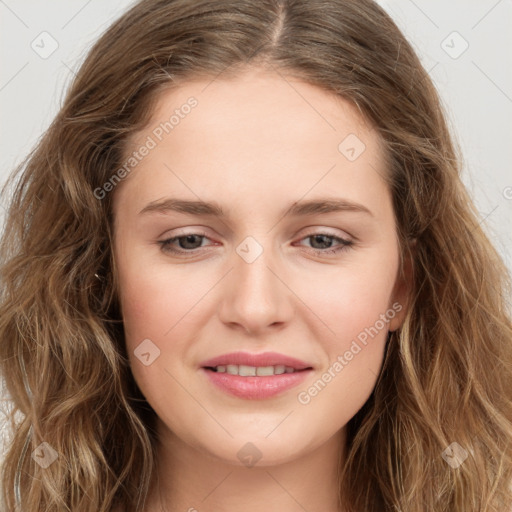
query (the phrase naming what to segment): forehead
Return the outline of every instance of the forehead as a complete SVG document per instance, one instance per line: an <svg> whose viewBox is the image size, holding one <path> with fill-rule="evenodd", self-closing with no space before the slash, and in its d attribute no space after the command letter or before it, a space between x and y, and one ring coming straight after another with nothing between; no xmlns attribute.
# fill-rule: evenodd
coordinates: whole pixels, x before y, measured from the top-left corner
<svg viewBox="0 0 512 512"><path fill-rule="evenodd" d="M272 190L278 194L288 189L294 196L314 189L332 192L336 188L352 188L354 194L363 196L369 186L383 186L382 176L385 172L384 152L379 135L366 121L353 104L318 87L284 74L254 69L228 79L201 79L185 82L160 94L149 123L130 138L126 147L125 160L144 145L151 147L117 189L128 187L128 193L149 200L168 189L171 193L177 188L189 195L204 196L208 191L216 195L236 191L240 194L269 196ZM116 196L125 193L116 189Z"/></svg>
<svg viewBox="0 0 512 512"><path fill-rule="evenodd" d="M237 135L247 142L257 129L257 137L252 138L254 144L266 139L274 139L278 136L281 141L297 139L306 132L309 137L313 131L325 135L330 134L335 143L345 129L351 129L372 137L378 137L354 104L331 92L292 76L258 68L250 68L238 75L227 78L205 78L179 82L176 86L162 91L157 98L152 117L146 127L132 136L129 141L131 147L135 145L146 135L157 129L159 125L170 121L174 134L180 131L216 128L216 131L223 129L232 136ZM186 105L193 97L197 105L191 109ZM207 140L213 139L216 133L210 133ZM193 121L184 122L188 116ZM165 139L169 130L162 134Z"/></svg>

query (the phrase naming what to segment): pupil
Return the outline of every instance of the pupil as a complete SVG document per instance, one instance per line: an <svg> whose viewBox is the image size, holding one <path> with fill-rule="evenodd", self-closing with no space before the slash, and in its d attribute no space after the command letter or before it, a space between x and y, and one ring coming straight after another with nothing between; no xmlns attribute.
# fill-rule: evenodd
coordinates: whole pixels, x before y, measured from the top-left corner
<svg viewBox="0 0 512 512"><path fill-rule="evenodd" d="M314 235L313 238L315 241L316 242L319 238L320 240L320 244L322 244L322 238L325 245L326 243L328 248L331 245L327 242L329 242L329 237L325 235ZM325 248L324 246L323 248Z"/></svg>
<svg viewBox="0 0 512 512"><path fill-rule="evenodd" d="M184 241L184 244L180 244L182 245L182 248L196 248L194 247L188 247L187 244L190 243L193 245L194 245L194 239L199 237L197 236L199 235L187 235L183 237L181 237L181 241Z"/></svg>

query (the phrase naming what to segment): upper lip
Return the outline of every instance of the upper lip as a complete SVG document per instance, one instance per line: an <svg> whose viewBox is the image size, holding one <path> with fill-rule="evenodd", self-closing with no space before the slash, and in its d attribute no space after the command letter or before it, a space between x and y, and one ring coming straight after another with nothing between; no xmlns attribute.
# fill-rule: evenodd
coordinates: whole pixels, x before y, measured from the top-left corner
<svg viewBox="0 0 512 512"><path fill-rule="evenodd" d="M200 363L202 367L214 367L228 365L242 365L260 367L282 365L293 368L296 370L301 370L313 367L312 366L296 358L273 352L268 352L253 354L246 352L234 352L221 355Z"/></svg>

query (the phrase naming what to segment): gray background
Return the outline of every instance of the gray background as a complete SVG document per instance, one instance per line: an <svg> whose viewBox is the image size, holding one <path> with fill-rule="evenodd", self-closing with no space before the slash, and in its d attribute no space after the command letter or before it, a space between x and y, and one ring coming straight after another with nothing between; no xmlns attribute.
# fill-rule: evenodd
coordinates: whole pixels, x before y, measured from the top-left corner
<svg viewBox="0 0 512 512"><path fill-rule="evenodd" d="M508 266L512 270L512 173L510 169L512 158L512 72L510 52L512 45L512 0L380 0L413 44L441 94L454 133L464 156L464 181L475 201L483 225ZM124 0L43 1L29 0L0 0L0 104L1 114L0 135L0 184L28 152L50 123L57 110L72 76L94 41L132 2ZM3 417L9 405L0 403L0 455L7 438ZM0 221L4 219L4 206L0 204ZM51 55L52 45L59 45Z"/></svg>

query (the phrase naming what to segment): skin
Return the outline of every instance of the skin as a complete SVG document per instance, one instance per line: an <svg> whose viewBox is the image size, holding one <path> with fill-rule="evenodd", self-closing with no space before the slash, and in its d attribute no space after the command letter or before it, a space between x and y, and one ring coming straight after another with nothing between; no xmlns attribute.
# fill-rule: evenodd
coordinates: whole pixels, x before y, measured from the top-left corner
<svg viewBox="0 0 512 512"><path fill-rule="evenodd" d="M338 511L337 462L343 460L346 425L371 395L381 368L388 331L396 330L405 318L408 283L398 278L399 248L390 192L384 181L385 158L378 134L365 122L355 107L315 86L273 72L252 68L229 80L192 80L162 94L149 125L130 140L129 153L145 142L155 128L193 95L199 103L140 162L114 191L114 253L120 285L119 293L132 372L142 392L159 417L158 473L149 494L146 511L262 511L271 512ZM274 351L307 361L315 369L305 383L278 396L258 401L229 396L212 385L199 370L202 361L237 349L255 353ZM299 403L297 395L317 382L365 328L372 326L397 302L404 307L384 326L308 404ZM169 196L190 200L216 201L230 216L226 219L173 211L138 214L149 203ZM291 203L324 197L345 199L365 206L371 213L344 211L285 218L280 212ZM348 134L354 134L367 146L358 158L350 162L337 148ZM235 250L250 235L264 250L259 257L249 264ZM133 352L145 338L160 349L160 355L146 367ZM190 252L181 256L164 251L158 241L199 232L207 237L173 242L174 249ZM262 455L253 468L244 464L236 454L250 441ZM325 251L343 246L334 239L318 240L309 235L326 233L354 242L334 255Z"/></svg>

